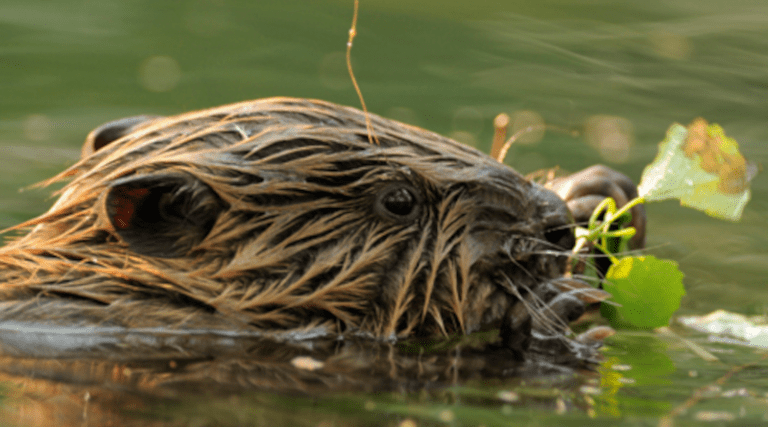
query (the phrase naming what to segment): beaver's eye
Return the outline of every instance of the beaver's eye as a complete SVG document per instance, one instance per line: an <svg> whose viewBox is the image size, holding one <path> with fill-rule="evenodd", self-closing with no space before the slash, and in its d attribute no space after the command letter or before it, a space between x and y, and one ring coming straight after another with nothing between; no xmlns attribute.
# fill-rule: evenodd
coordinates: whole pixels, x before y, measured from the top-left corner
<svg viewBox="0 0 768 427"><path fill-rule="evenodd" d="M400 188L389 193L383 198L382 202L385 208L391 213L400 216L407 216L412 212L415 206L415 198L406 188Z"/></svg>
<svg viewBox="0 0 768 427"><path fill-rule="evenodd" d="M404 220L409 220L414 218L418 215L420 200L417 191L409 185L401 183L391 184L384 188L379 194L376 205L376 209L379 214L393 219Z"/></svg>

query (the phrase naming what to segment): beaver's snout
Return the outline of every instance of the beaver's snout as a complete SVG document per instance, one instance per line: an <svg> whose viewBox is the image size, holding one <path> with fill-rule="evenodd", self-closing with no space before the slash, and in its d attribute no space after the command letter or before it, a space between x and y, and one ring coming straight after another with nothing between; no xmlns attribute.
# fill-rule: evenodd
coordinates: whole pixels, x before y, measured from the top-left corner
<svg viewBox="0 0 768 427"><path fill-rule="evenodd" d="M544 233L545 239L552 244L552 250L568 250L572 248L575 243L574 233L573 232L574 222L570 211L566 203L554 192L534 183L531 190L531 197L538 200L539 212Z"/></svg>

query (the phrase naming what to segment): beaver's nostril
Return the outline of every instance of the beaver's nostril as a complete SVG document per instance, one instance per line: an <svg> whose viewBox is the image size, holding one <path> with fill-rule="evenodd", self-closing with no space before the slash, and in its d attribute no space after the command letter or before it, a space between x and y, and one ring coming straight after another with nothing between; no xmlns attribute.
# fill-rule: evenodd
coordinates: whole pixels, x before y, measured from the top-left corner
<svg viewBox="0 0 768 427"><path fill-rule="evenodd" d="M575 243L575 239L572 227L570 224L562 224L545 230L544 234L546 240L555 246L562 249L567 250L571 249Z"/></svg>

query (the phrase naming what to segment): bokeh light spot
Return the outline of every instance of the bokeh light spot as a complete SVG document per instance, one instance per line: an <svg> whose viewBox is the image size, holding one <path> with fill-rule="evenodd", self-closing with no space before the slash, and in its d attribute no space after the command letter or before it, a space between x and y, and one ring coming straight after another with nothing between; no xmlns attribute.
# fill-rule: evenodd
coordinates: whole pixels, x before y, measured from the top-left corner
<svg viewBox="0 0 768 427"><path fill-rule="evenodd" d="M160 55L149 57L142 62L139 67L139 82L143 88L152 92L166 92L172 90L177 86L181 76L181 71L178 63L175 59L168 56Z"/></svg>

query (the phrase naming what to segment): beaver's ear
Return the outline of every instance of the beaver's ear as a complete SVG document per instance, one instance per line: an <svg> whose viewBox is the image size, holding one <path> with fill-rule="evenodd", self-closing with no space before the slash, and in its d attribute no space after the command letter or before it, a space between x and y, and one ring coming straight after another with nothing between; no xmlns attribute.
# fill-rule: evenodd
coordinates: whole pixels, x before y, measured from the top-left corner
<svg viewBox="0 0 768 427"><path fill-rule="evenodd" d="M128 244L133 251L146 255L162 257L179 257L185 255L205 238L213 227L220 213L227 209L227 205L209 186L190 175L182 173L168 173L155 175L133 176L121 179L113 183L106 198L106 211L115 230L122 240Z"/></svg>
<svg viewBox="0 0 768 427"><path fill-rule="evenodd" d="M106 123L98 127L89 133L83 146L81 152L81 158L85 158L114 141L132 132L149 123L162 118L161 116L140 115L116 120Z"/></svg>

